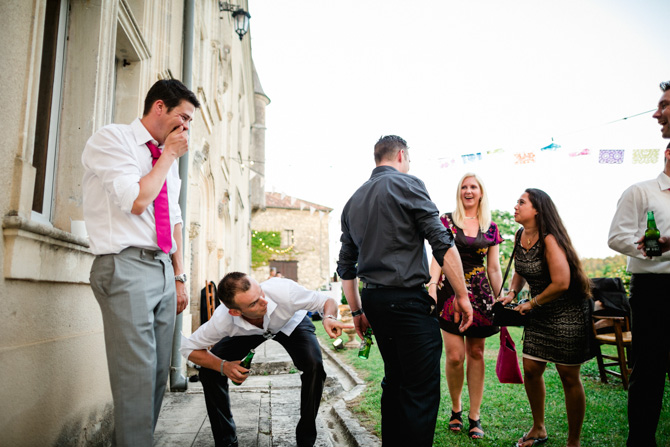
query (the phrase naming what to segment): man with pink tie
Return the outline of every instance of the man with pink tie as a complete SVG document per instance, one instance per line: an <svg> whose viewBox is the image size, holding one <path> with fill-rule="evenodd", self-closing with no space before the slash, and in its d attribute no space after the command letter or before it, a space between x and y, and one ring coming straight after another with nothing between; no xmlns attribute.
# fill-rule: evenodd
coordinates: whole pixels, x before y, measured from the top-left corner
<svg viewBox="0 0 670 447"><path fill-rule="evenodd" d="M177 159L188 151L188 130L199 103L195 95L177 80L160 80L152 86L145 99L143 116L128 125L111 124L99 129L88 141L81 157L85 170L82 184L84 216L92 253L96 255L90 274L91 287L102 311L108 368L114 404L115 442L116 446L151 446L168 376L175 315L183 311L188 303L182 260L182 219L178 202L181 183L178 174Z"/></svg>

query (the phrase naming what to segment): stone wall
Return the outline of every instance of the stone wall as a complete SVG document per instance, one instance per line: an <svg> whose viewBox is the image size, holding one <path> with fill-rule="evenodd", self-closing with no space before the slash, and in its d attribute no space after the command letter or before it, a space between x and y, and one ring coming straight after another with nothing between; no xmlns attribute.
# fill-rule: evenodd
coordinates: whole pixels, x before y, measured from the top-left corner
<svg viewBox="0 0 670 447"><path fill-rule="evenodd" d="M192 86L203 106L196 114L191 129L187 179L181 179L188 187L185 248L185 265L190 281L191 306L184 316L184 333L190 333L191 311L197 316L200 289L206 279L215 279L229 269L247 270L250 265L250 236L249 169L239 162L249 158L251 127L255 122L254 83L249 34L241 42L233 29L230 14L219 14L217 0L195 0L194 48L184 48L184 0L61 0L62 33L57 39L63 51L58 53L54 97L60 95L50 110L39 109L45 96L40 87L42 56L53 39L43 37L55 15L49 8L58 0L3 1L0 25L7 39L0 49L3 103L0 118L5 125L0 152L6 163L0 164L0 180L5 194L0 195L0 215L3 219L3 236L0 241L0 375L5 381L0 390L0 446L111 445L112 407L100 310L87 281L93 259L85 236L72 230L70 222L82 220L81 153L88 138L101 127L112 122L128 123L141 115L145 93L157 79L182 78L184 54L194 54ZM45 123L44 116L52 116L48 129L50 162L44 194L36 183L38 135ZM44 199L44 206L33 210L35 191ZM247 0L237 3L248 10Z"/></svg>
<svg viewBox="0 0 670 447"><path fill-rule="evenodd" d="M328 225L329 211L323 211L315 210L312 214L307 206L303 211L298 208L291 209L283 208L273 208L268 205L265 211L255 213L252 218L252 230L261 231L278 231L293 230L294 240L294 248L291 252L274 256L274 260L298 260L298 282L307 288L315 290L322 286L328 285L331 273L329 269L329 248ZM260 281L267 279L269 272L269 266L264 266L253 270L254 277Z"/></svg>

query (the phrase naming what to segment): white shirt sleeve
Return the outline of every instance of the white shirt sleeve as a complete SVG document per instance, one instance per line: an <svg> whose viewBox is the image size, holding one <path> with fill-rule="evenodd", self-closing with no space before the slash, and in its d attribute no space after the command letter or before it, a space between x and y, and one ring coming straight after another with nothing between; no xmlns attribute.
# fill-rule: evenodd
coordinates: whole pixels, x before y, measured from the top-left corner
<svg viewBox="0 0 670 447"><path fill-rule="evenodd" d="M287 281L289 284L290 301L295 307L294 311L303 310L314 312L323 312L325 303L330 297L326 294L310 290L309 290L293 281Z"/></svg>
<svg viewBox="0 0 670 447"><path fill-rule="evenodd" d="M181 342L180 352L187 361L191 353L195 350L203 350L215 344L225 337L230 335L230 329L233 324L232 317L228 313L228 309L224 306L218 306L210 320L201 325L196 331L187 338L182 335Z"/></svg>
<svg viewBox="0 0 670 447"><path fill-rule="evenodd" d="M139 163L134 154L130 151L119 130L111 126L106 126L94 134L88 141L82 157L85 167L95 174L100 180L104 189L111 201L123 211L130 213L133 205L139 194L139 182L142 173Z"/></svg>
<svg viewBox="0 0 670 447"><path fill-rule="evenodd" d="M646 214L642 215L640 210L646 210L646 195L644 189L634 185L625 190L617 204L617 208L611 224L608 240L608 245L611 249L628 256L640 259L645 259L641 251L637 249L636 241L642 237L646 228Z"/></svg>

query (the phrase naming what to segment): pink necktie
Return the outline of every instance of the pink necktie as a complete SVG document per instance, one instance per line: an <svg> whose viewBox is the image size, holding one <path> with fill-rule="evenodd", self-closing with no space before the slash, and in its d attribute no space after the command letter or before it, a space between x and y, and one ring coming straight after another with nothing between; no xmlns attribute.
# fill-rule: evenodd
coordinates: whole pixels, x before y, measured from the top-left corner
<svg viewBox="0 0 670 447"><path fill-rule="evenodd" d="M172 241L169 211L169 205L167 193L167 182L165 182L162 187L157 197L154 201L155 225L156 223L157 242L160 249L166 253L169 253L172 247ZM152 158L152 166L155 165L162 152L151 142L145 143L151 152Z"/></svg>

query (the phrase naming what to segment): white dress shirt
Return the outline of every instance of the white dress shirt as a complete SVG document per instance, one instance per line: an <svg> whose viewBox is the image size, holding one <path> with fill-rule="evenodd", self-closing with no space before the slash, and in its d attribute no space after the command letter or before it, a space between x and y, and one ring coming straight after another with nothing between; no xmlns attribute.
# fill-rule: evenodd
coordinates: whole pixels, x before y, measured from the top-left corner
<svg viewBox="0 0 670 447"><path fill-rule="evenodd" d="M115 254L129 247L134 247L158 250L153 203L140 215L131 214L131 210L140 190L139 181L152 170L152 155L146 144L149 140L157 144L140 120L136 119L130 125L110 124L100 129L88 140L82 155L82 163L85 169L82 185L84 218L90 241L90 248L94 255ZM178 201L181 183L178 173L178 165L176 161L171 167L167 177L167 187L170 215L171 235L175 225L182 222L180 209ZM177 248L173 237L172 254Z"/></svg>
<svg viewBox="0 0 670 447"><path fill-rule="evenodd" d="M188 339L182 335L180 352L185 359L189 357L192 351L205 349L215 344L225 337L257 335L273 336L280 332L289 336L306 315L307 311L323 311L325 303L330 297L325 294L306 289L293 281L285 278L272 278L260 284L268 302L267 311L264 317L262 329L250 323L241 316L234 316L229 313L227 307L222 304L217 307L210 320L201 325Z"/></svg>
<svg viewBox="0 0 670 447"><path fill-rule="evenodd" d="M627 270L631 273L645 273L666 274L670 272L670 252L666 252L662 256L647 259L637 247L636 241L642 237L647 227L647 211L653 211L657 227L660 232L661 236L670 236L670 183L670 178L662 171L657 178L632 185L622 195L617 205L617 209L612 221L609 234L608 244L610 248L629 257Z"/></svg>

